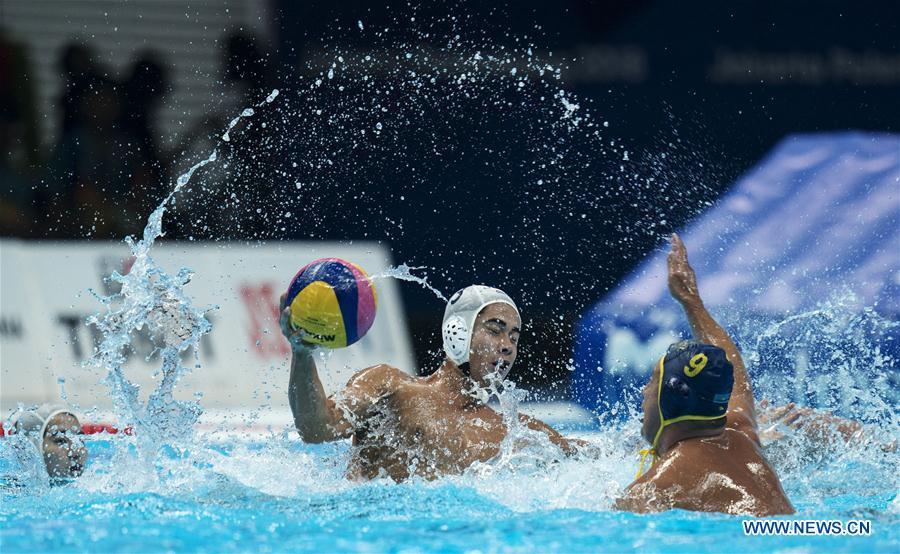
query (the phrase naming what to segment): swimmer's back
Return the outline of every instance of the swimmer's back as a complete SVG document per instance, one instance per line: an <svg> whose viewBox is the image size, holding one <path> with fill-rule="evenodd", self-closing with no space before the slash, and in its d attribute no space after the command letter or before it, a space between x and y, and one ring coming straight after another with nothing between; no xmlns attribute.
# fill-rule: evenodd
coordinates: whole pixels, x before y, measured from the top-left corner
<svg viewBox="0 0 900 554"><path fill-rule="evenodd" d="M646 474L632 485L631 495L637 500L642 500L646 511L665 510L675 508L697 511L713 511L735 514L753 514L759 516L794 513L794 510L782 488L776 473L761 453L759 443L738 428L729 424L720 436L684 441L670 451Z"/></svg>

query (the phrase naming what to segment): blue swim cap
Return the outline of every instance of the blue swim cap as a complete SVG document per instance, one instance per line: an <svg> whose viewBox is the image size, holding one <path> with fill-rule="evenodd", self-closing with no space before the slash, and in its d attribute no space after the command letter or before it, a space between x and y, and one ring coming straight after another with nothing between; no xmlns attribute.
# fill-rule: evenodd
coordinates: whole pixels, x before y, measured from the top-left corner
<svg viewBox="0 0 900 554"><path fill-rule="evenodd" d="M701 418L713 418L725 416L734 383L733 366L728 360L724 350L719 347L690 340L676 343L670 346L662 362L661 386L659 393L659 406L663 421L690 416L697 416Z"/></svg>
<svg viewBox="0 0 900 554"><path fill-rule="evenodd" d="M640 450L641 460L636 479L642 474L647 456L652 456L651 465L658 460L657 448L664 429L669 425L684 421L709 421L720 420L724 423L734 382L733 365L729 362L723 348L690 340L673 343L659 362L659 375L657 405L660 417L660 424L649 448Z"/></svg>

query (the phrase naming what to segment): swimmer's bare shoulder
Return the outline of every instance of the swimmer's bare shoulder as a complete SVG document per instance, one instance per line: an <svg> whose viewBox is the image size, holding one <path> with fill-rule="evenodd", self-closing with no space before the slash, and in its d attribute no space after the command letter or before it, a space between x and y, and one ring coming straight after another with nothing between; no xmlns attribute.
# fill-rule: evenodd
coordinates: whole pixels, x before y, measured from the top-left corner
<svg viewBox="0 0 900 554"><path fill-rule="evenodd" d="M392 366L385 364L380 364L363 369L354 374L343 389L326 397L320 384L312 388L313 394L305 398L306 402L299 400L292 402L296 425L304 441L315 443L350 438L356 430L365 425L366 420L378 413L376 407L384 401L396 396L413 377Z"/></svg>
<svg viewBox="0 0 900 554"><path fill-rule="evenodd" d="M374 392L394 391L404 384L409 382L413 379L410 375L395 367L388 364L379 364L362 369L354 374L349 380L347 384L347 388L363 390Z"/></svg>
<svg viewBox="0 0 900 554"><path fill-rule="evenodd" d="M375 404L384 399L404 395L407 391L407 385L414 383L415 378L395 367L387 364L378 364L359 371L350 378L344 390L338 395L340 403L358 417L363 417Z"/></svg>
<svg viewBox="0 0 900 554"><path fill-rule="evenodd" d="M662 512L680 507L676 498L683 485L683 481L677 473L677 467L674 471L671 464L654 464L647 473L643 474L630 485L623 496L617 498L613 505L614 509L643 514L654 512Z"/></svg>

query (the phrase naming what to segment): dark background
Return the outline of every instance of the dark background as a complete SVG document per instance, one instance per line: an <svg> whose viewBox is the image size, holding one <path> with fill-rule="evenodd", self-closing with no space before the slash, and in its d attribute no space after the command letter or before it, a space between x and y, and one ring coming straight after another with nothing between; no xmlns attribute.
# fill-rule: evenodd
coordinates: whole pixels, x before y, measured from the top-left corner
<svg viewBox="0 0 900 554"><path fill-rule="evenodd" d="M242 80L247 98L258 98L277 86L282 92L279 108L261 112L225 152L229 167L204 178L239 184L249 204L262 210L238 210L228 226L211 224L228 200L214 194L175 214L169 239L270 241L283 239L378 240L390 244L396 262L426 267L418 272L447 295L473 281L502 287L520 303L527 329L512 377L552 398L564 389L571 349L570 332L580 313L610 289L671 232L699 214L776 143L789 134L855 129L894 132L900 130L900 11L898 2L719 2L611 1L517 2L499 7L476 2L413 4L402 2L295 2L284 0L270 3L275 33L272 44L233 50L247 54L233 64L237 78L223 78L223 88ZM600 140L583 129L572 132L551 127L537 78L526 103L504 86L481 88L464 101L455 92L443 99L440 82L432 91L433 110L399 109L406 122L387 129L380 140L352 147L356 131L373 123L359 116L333 128L309 112L310 101L334 113L362 106L372 92L348 76L345 90L299 94L321 70L319 54L382 48L402 53L440 47L456 33L471 44L527 48L565 67L556 86L571 92L603 132ZM444 304L423 288L404 282L401 287L420 368L433 369L441 356L439 330ZM17 195L30 205L35 225L6 229L5 234L33 238L97 238L84 228L60 229L46 210L47 177L35 169L36 197ZM126 231L134 232L164 190L155 190L136 201ZM405 105L404 90L383 77L384 105ZM551 170L535 170L533 160L562 149L564 161ZM169 178L187 165L176 157L156 163ZM4 194L15 196L13 178L4 178ZM285 209L296 214L282 230ZM493 109L503 98L516 106ZM47 156L35 156L34 168L46 163ZM333 158L337 167L312 161ZM368 32L355 32L359 20Z"/></svg>

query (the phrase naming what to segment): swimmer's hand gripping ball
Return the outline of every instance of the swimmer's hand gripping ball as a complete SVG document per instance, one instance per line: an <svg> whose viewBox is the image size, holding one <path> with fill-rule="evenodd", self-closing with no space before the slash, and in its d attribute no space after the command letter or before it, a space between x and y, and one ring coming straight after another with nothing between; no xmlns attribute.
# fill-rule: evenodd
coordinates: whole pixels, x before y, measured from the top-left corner
<svg viewBox="0 0 900 554"><path fill-rule="evenodd" d="M336 258L324 258L312 262L301 269L289 284L285 302L290 308L290 323L293 328L300 331L304 341L330 348L342 348L357 342L371 328L376 312L377 297L374 284L365 272L358 265Z"/></svg>

